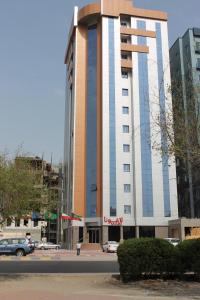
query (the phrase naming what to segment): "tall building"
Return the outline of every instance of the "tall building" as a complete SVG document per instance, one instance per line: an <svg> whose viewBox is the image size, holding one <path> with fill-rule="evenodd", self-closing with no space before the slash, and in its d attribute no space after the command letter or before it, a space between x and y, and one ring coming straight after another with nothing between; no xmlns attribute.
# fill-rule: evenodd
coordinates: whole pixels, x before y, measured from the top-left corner
<svg viewBox="0 0 200 300"><path fill-rule="evenodd" d="M75 8L71 28L69 35L65 61L67 68L65 143L64 186L64 209L67 214L75 213L82 216L82 221L64 222L64 233L65 241L68 247L73 247L78 240L88 243L100 243L110 240L118 240L137 236L145 236L168 237L168 221L178 217L177 206L176 175L175 165L173 161L169 163L168 155L162 156L152 147L151 140L153 129L152 117L159 114L159 107L165 108L165 97L170 80L167 17L165 12L140 9L133 6L131 0L101 0L100 2L87 5L81 9ZM159 133L156 137L161 143L165 143L163 134Z"/></svg>
<svg viewBox="0 0 200 300"><path fill-rule="evenodd" d="M170 63L172 78L172 84L174 91L174 95L173 99L174 105L179 106L180 113L182 110L182 121L179 117L174 119L180 124L175 124L175 128L178 128L182 122L186 134L185 137L187 145L192 145L192 143L200 144L200 134L198 129L196 132L195 128L198 122L199 115L200 91L199 86L200 88L200 28L191 28L186 31L183 37L178 38L171 48L170 51ZM179 213L180 217L195 218L200 218L200 177L199 168L192 163L191 153L188 148L187 156L186 159L177 158L177 167L178 199ZM176 129L175 131L175 138L176 136Z"/></svg>

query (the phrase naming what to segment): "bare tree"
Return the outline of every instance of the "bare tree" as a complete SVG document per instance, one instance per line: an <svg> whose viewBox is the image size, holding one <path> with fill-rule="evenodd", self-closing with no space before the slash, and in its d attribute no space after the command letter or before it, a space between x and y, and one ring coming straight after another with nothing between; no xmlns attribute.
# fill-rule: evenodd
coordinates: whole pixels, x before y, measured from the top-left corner
<svg viewBox="0 0 200 300"><path fill-rule="evenodd" d="M200 208L199 203L194 203L193 190L194 185L199 185L200 181L199 171L200 163L200 109L199 105L200 95L200 91L199 86L195 84L193 70L189 69L188 70L184 78L180 76L172 80L171 87L168 87L168 91L165 97L164 105L155 99L155 101L159 107L157 115L152 115L153 128L151 142L153 148L163 156L177 160L177 167L179 167L179 174L185 177L186 185L181 187L182 189L187 188L190 195L188 198L190 202L188 206L183 203L181 206L190 207L190 212L185 211L184 216L193 217L197 214L194 209L195 206L197 211L198 205L200 213ZM162 88L163 82L161 84L159 97L162 97ZM163 137L160 139L157 137L159 136Z"/></svg>

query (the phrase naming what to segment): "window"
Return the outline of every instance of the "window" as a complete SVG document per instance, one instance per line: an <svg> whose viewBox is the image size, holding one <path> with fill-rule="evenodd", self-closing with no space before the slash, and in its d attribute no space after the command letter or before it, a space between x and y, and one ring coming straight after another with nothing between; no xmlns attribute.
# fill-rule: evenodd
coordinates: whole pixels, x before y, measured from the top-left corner
<svg viewBox="0 0 200 300"><path fill-rule="evenodd" d="M129 126L127 125L123 125L123 133L129 133Z"/></svg>
<svg viewBox="0 0 200 300"><path fill-rule="evenodd" d="M197 69L200 69L200 58L197 58Z"/></svg>
<svg viewBox="0 0 200 300"><path fill-rule="evenodd" d="M19 240L17 239L12 239L11 241L10 239L10 244L14 244L12 245L17 244L19 243Z"/></svg>
<svg viewBox="0 0 200 300"><path fill-rule="evenodd" d="M121 21L121 26L127 27L127 25L128 25L126 21Z"/></svg>
<svg viewBox="0 0 200 300"><path fill-rule="evenodd" d="M19 239L18 242L20 244L25 244L26 242L26 240L24 239Z"/></svg>
<svg viewBox="0 0 200 300"><path fill-rule="evenodd" d="M130 172L130 164L124 164L123 167L124 172Z"/></svg>
<svg viewBox="0 0 200 300"><path fill-rule="evenodd" d="M130 145L128 144L123 144L123 152L130 152Z"/></svg>
<svg viewBox="0 0 200 300"><path fill-rule="evenodd" d="M139 227L139 237L155 237L155 227L151 226L141 226L143 227Z"/></svg>
<svg viewBox="0 0 200 300"><path fill-rule="evenodd" d="M130 193L131 191L131 185L129 184L124 184L124 193Z"/></svg>
<svg viewBox="0 0 200 300"><path fill-rule="evenodd" d="M8 245L8 243L9 245L8 240L1 240L0 243L0 245Z"/></svg>
<svg viewBox="0 0 200 300"><path fill-rule="evenodd" d="M28 220L26 219L24 219L24 226L28 226Z"/></svg>
<svg viewBox="0 0 200 300"><path fill-rule="evenodd" d="M7 225L6 223L7 227L11 226L12 222L12 220L13 219L9 218L5 221L7 221Z"/></svg>
<svg viewBox="0 0 200 300"><path fill-rule="evenodd" d="M129 107L122 107L122 110L123 114L129 114Z"/></svg>
<svg viewBox="0 0 200 300"><path fill-rule="evenodd" d="M128 96L128 89L122 89L122 96Z"/></svg>
<svg viewBox="0 0 200 300"><path fill-rule="evenodd" d="M15 219L15 227L20 227L20 219L16 218Z"/></svg>
<svg viewBox="0 0 200 300"><path fill-rule="evenodd" d="M38 220L34 220L33 226L36 227L38 226Z"/></svg>
<svg viewBox="0 0 200 300"><path fill-rule="evenodd" d="M122 71L121 74L122 78L128 79L128 72L124 71Z"/></svg>
<svg viewBox="0 0 200 300"><path fill-rule="evenodd" d="M128 55L123 53L122 55L121 53L121 59L128 59Z"/></svg>
<svg viewBox="0 0 200 300"><path fill-rule="evenodd" d="M129 205L124 205L124 214L126 214L130 215L131 213L131 206Z"/></svg>
<svg viewBox="0 0 200 300"><path fill-rule="evenodd" d="M196 50L200 50L200 42L196 42Z"/></svg>
<svg viewBox="0 0 200 300"><path fill-rule="evenodd" d="M122 43L128 43L128 39L126 37L122 37L121 40Z"/></svg>

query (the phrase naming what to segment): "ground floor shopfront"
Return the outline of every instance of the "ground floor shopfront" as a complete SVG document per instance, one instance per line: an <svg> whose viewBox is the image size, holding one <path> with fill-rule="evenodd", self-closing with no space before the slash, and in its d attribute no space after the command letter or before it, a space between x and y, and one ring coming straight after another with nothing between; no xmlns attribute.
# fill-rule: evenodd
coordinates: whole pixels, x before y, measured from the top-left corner
<svg viewBox="0 0 200 300"><path fill-rule="evenodd" d="M169 233L170 237L175 238L177 238L181 240L190 239L199 239L200 237L200 219L198 218L194 219L180 218L175 220L169 221Z"/></svg>
<svg viewBox="0 0 200 300"><path fill-rule="evenodd" d="M69 249L76 249L76 242L80 242L84 244L103 244L108 241L115 241L119 242L130 238L143 237L151 237L164 238L168 237L168 226L108 226L102 225L104 226L98 226L90 225L88 226L73 226L65 229L63 233L64 241L64 245Z"/></svg>

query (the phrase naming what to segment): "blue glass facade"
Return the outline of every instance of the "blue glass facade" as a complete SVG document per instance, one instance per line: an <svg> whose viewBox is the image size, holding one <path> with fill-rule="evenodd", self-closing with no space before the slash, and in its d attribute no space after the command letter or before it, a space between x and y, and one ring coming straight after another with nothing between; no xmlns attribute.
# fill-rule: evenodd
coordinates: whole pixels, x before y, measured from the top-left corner
<svg viewBox="0 0 200 300"><path fill-rule="evenodd" d="M88 68L87 91L87 106L86 104L87 110L86 116L87 128L87 134L86 138L87 144L87 153L86 164L87 162L86 171L87 175L86 176L86 196L87 206L86 217L96 217L96 194L97 186L96 188L97 168L97 126L96 122L97 116L97 83L96 85L97 77L97 30L95 26L88 28Z"/></svg>
<svg viewBox="0 0 200 300"><path fill-rule="evenodd" d="M116 141L115 122L116 124L115 115L115 54L114 41L115 43L114 34L114 19L109 17L108 21L109 41L109 130L110 156L110 216L116 216L116 161Z"/></svg>
<svg viewBox="0 0 200 300"><path fill-rule="evenodd" d="M152 177L152 160L151 156L150 127L150 120L149 97L148 70L147 57L147 53L138 53L138 62L139 84L140 120L141 144L141 156L142 178L142 195L143 213L143 217L153 217L154 213L153 212L153 200ZM145 21L137 21L137 25L138 29L146 29L146 25ZM138 37L138 45L147 45L146 37Z"/></svg>
<svg viewBox="0 0 200 300"><path fill-rule="evenodd" d="M165 99L164 82L163 77L164 73L162 47L161 25L160 23L156 23L156 31L157 51L158 73L158 84L160 93L159 97L160 111L160 118L162 123L166 122L165 111ZM162 131L161 132L161 141L162 147L164 151L162 157L162 165L163 183L164 205L164 216L166 217L170 217L171 215L170 199L169 178L169 172L168 161L167 148L168 150L167 144L167 140L166 133Z"/></svg>

